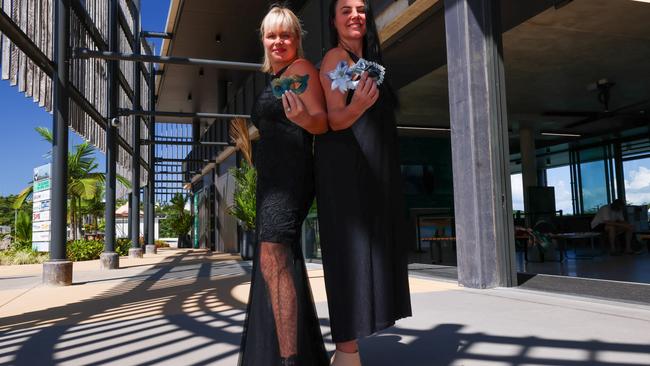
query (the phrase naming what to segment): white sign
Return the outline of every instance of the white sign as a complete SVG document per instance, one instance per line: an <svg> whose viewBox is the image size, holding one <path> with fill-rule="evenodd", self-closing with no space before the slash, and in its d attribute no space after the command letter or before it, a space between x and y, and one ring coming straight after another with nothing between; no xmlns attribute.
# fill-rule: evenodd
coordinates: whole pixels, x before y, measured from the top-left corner
<svg viewBox="0 0 650 366"><path fill-rule="evenodd" d="M44 200L42 201L34 202L33 205L33 211L36 212L45 211L49 211L51 202L50 200Z"/></svg>
<svg viewBox="0 0 650 366"><path fill-rule="evenodd" d="M45 200L50 200L51 198L51 190L45 190L47 191L35 192L33 194L33 202L37 202Z"/></svg>
<svg viewBox="0 0 650 366"><path fill-rule="evenodd" d="M50 232L48 231L42 231L40 232L33 232L32 237L33 242L37 242L50 241L51 239Z"/></svg>
<svg viewBox="0 0 650 366"><path fill-rule="evenodd" d="M42 221L38 222L34 222L33 225L33 232L38 232L45 231L49 232L50 230L51 225L51 221Z"/></svg>
<svg viewBox="0 0 650 366"><path fill-rule="evenodd" d="M49 179L51 175L51 164L47 164L34 168L34 172L33 181L41 181L39 180Z"/></svg>
<svg viewBox="0 0 650 366"><path fill-rule="evenodd" d="M49 246L51 239L51 223L50 218L51 200L51 164L47 164L34 169L33 180L33 207L32 240L32 249L39 251L49 251Z"/></svg>
<svg viewBox="0 0 650 366"><path fill-rule="evenodd" d="M50 243L49 241L41 242L32 241L32 249L33 249L39 252L48 252Z"/></svg>
<svg viewBox="0 0 650 366"><path fill-rule="evenodd" d="M40 212L33 212L33 222L42 221L48 221L51 219L50 216L50 211L44 211Z"/></svg>

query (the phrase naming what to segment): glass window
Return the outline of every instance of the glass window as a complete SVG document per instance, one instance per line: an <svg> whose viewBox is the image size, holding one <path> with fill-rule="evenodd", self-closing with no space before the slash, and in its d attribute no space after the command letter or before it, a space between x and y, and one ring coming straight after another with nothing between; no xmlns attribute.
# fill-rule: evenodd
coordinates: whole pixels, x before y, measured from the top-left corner
<svg viewBox="0 0 650 366"><path fill-rule="evenodd" d="M554 187L555 194L556 210L562 210L564 215L569 215L574 214L572 193L571 186L571 181L570 166L565 166L548 169L546 170L547 180L547 186Z"/></svg>
<svg viewBox="0 0 650 366"><path fill-rule="evenodd" d="M650 158L646 158L644 159L638 159L623 162L623 166L625 185L625 195L627 203L634 205L643 205L650 204Z"/></svg>
<svg viewBox="0 0 650 366"><path fill-rule="evenodd" d="M603 160L585 163L580 165L581 180L582 186L583 207L585 213L594 213L602 206L608 204L608 203L605 168L605 164Z"/></svg>
<svg viewBox="0 0 650 366"><path fill-rule="evenodd" d="M523 181L522 174L518 173L519 174L511 174L511 187L512 195L513 211L518 211L516 210L524 211Z"/></svg>

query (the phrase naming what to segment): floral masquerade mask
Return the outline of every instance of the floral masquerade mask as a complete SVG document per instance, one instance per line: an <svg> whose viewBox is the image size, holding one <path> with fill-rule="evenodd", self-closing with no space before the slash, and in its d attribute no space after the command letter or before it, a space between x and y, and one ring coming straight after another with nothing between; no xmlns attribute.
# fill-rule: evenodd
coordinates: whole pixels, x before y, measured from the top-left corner
<svg viewBox="0 0 650 366"><path fill-rule="evenodd" d="M285 92L290 91L296 94L302 94L306 90L308 85L309 75L307 74L302 76L296 75L274 79L271 81L271 85L273 94L276 98L280 99Z"/></svg>
<svg viewBox="0 0 650 366"><path fill-rule="evenodd" d="M338 63L336 68L328 73L329 78L332 80L331 86L331 90L338 90L343 93L347 91L356 89L360 78L363 72L367 72L369 77L373 78L377 83L377 85L381 85L384 80L385 74L385 67L375 62L369 61L362 58L350 67L346 61L341 61Z"/></svg>

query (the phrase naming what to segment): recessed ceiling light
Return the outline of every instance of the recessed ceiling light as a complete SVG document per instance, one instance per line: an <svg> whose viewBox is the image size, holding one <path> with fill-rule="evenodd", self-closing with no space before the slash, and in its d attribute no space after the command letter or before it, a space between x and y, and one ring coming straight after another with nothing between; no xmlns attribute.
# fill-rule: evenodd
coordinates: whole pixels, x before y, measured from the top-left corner
<svg viewBox="0 0 650 366"><path fill-rule="evenodd" d="M541 135L548 136L567 137L580 137L583 136L579 134L565 133L560 133L546 132L542 132Z"/></svg>
<svg viewBox="0 0 650 366"><path fill-rule="evenodd" d="M403 130L413 130L432 131L441 131L448 132L452 130L450 128L432 127L428 127L408 126L397 126L398 129Z"/></svg>

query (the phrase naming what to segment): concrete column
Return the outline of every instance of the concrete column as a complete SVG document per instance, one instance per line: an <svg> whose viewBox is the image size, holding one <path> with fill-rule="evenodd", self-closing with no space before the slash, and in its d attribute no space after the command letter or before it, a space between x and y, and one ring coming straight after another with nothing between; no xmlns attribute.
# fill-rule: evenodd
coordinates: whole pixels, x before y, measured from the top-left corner
<svg viewBox="0 0 650 366"><path fill-rule="evenodd" d="M536 153L534 135L535 137L535 132L533 128L525 126L519 129L520 139L520 148L522 168L523 196L524 194L524 210L527 214L531 211L528 193L530 187L537 186L538 181L537 174Z"/></svg>
<svg viewBox="0 0 650 366"><path fill-rule="evenodd" d="M115 245L116 235L115 228L116 184L117 168L116 164L118 151L117 140L118 131L115 125L119 124L118 109L118 61L107 61L108 65L108 118L106 130L106 181L105 204L105 240L104 251L100 256L100 267L103 269L115 269L119 268L119 257L115 250ZM109 0L109 50L112 52L118 52L118 8L119 4L118 0Z"/></svg>
<svg viewBox="0 0 650 366"><path fill-rule="evenodd" d="M52 77L53 85L53 124L52 177L51 216L51 232L50 259L43 264L43 284L50 285L66 286L72 284L72 262L67 260L66 252L67 234L67 212L68 128L67 124L69 115L67 90L68 72L68 61L69 51L68 47L69 31L69 2L65 0L54 0L54 51L53 58L56 64L55 72Z"/></svg>
<svg viewBox="0 0 650 366"><path fill-rule="evenodd" d="M473 288L485 288L516 285L516 275L514 263L514 239L509 170L508 130L501 39L500 0L445 0L445 9L451 126L455 216L458 254L458 275L460 285Z"/></svg>

